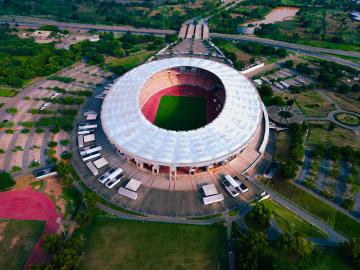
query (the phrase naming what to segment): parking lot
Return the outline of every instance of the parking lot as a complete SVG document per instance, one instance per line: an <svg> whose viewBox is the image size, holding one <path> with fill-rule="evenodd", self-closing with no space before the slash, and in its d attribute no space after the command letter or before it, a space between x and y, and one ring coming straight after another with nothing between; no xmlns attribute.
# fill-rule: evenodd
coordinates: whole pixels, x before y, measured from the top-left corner
<svg viewBox="0 0 360 270"><path fill-rule="evenodd" d="M58 133L51 133L49 128L36 129L33 124L41 117L47 117L52 116L33 112L39 110L45 103L49 103L47 109L55 112L61 108L77 108L77 106L69 105L56 104L42 100L51 97L56 93L53 88L59 87L68 91L75 91L92 90L96 85L101 83L109 74L105 73L96 66L88 66L83 63L79 63L60 72L56 75L60 77L72 78L72 82L66 83L56 80L40 79L23 89L15 96L6 100L6 102L0 110L0 121L13 122L13 126L5 127L0 130L0 149L4 152L0 156L0 168L16 173L24 173L32 171L36 167L46 165L48 157L46 153L48 148L47 144L51 141L59 142L55 149L57 158L64 151L69 150L69 146L60 144L59 141L69 140L69 134L61 129ZM13 115L7 112L9 108L16 108L17 112ZM22 122L28 122L31 126L24 125Z"/></svg>

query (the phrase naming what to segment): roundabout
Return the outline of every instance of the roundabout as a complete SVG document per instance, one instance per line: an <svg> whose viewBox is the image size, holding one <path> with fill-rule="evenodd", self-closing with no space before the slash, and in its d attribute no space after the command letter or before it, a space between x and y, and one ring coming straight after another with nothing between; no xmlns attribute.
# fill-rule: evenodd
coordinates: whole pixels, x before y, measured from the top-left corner
<svg viewBox="0 0 360 270"><path fill-rule="evenodd" d="M337 121L345 125L346 125L350 126L355 127L360 125L360 119L357 115L349 113L341 112L343 113L338 113L334 116Z"/></svg>

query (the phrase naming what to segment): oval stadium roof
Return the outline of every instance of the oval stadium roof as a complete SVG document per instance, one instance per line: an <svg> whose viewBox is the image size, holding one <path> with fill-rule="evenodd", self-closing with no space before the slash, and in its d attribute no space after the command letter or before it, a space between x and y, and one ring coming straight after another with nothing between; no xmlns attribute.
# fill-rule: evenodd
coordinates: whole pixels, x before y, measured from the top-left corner
<svg viewBox="0 0 360 270"><path fill-rule="evenodd" d="M194 58L176 57L146 63L133 69L117 79L105 98L102 106L101 119L103 129L109 140L113 144L123 153L139 161L155 165L160 165L176 167L186 167L207 166L225 159L241 150L254 135L261 122L262 110L260 98L254 86L241 74L236 70L224 64L209 60ZM159 71L182 66L201 68L215 74L222 82L225 88L226 98L222 111L214 121L198 129L187 131L173 131L160 128L148 121L141 112L139 97L144 83Z"/></svg>

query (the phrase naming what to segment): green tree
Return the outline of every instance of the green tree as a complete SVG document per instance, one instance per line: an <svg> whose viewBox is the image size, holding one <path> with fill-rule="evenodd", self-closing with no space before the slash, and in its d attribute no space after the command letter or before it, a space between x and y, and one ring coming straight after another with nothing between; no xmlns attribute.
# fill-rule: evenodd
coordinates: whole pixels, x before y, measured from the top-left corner
<svg viewBox="0 0 360 270"><path fill-rule="evenodd" d="M15 183L15 182L12 177L8 172L4 171L0 172L0 191L6 190L12 187Z"/></svg>
<svg viewBox="0 0 360 270"><path fill-rule="evenodd" d="M304 257L309 256L312 254L313 250L313 245L308 241L303 233L296 232L294 233L287 233L281 234L277 240L277 246L281 249L300 258Z"/></svg>
<svg viewBox="0 0 360 270"><path fill-rule="evenodd" d="M237 247L238 253L237 260L238 268L246 270L257 270L261 261L264 257L265 250L268 248L268 243L266 237L264 233L259 233L252 231L250 231L245 234L242 234L237 242Z"/></svg>
<svg viewBox="0 0 360 270"><path fill-rule="evenodd" d="M262 203L260 202L261 203L256 203L251 210L250 214L249 212L250 216L251 217L261 224L262 226L267 227L269 224L271 216L271 210Z"/></svg>
<svg viewBox="0 0 360 270"><path fill-rule="evenodd" d="M360 238L353 238L348 241L345 242L340 246L340 250L344 257L351 260L356 267L360 268Z"/></svg>

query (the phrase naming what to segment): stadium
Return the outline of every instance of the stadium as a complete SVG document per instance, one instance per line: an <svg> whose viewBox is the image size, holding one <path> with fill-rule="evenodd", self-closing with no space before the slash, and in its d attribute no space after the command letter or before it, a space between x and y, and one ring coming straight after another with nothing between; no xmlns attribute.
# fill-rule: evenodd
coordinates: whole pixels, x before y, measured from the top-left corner
<svg viewBox="0 0 360 270"><path fill-rule="evenodd" d="M266 111L254 86L241 74L233 68L225 64L209 60L196 58L176 57L148 62L130 71L118 78L106 96L102 106L101 115L101 121L103 129L108 139L115 149L128 160L135 162L138 168L148 169L155 173L168 173L171 179L175 179L177 174L182 173L193 174L220 166L241 155L250 143L261 145L259 152L263 151L266 146L269 126Z"/></svg>

